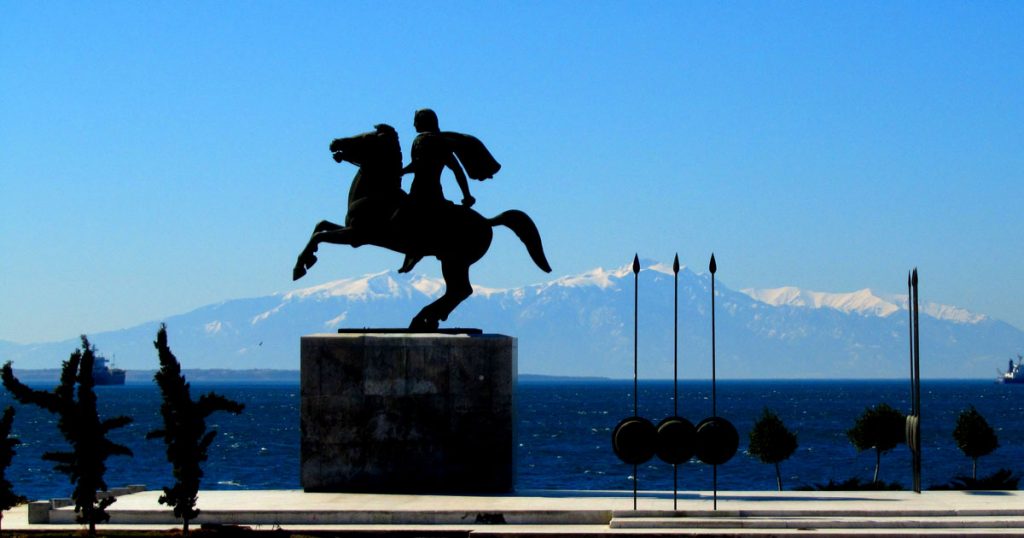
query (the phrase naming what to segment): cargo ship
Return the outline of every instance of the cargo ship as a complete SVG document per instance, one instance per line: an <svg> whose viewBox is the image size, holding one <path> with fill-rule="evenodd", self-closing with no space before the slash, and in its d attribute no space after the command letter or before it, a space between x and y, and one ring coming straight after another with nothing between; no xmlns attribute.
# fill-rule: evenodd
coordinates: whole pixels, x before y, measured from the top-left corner
<svg viewBox="0 0 1024 538"><path fill-rule="evenodd" d="M1015 364L1012 358L1009 361L1007 372L1003 372L998 380L1002 383L1007 384L1024 384L1024 365L1022 365L1022 361L1024 361L1024 357L1018 354L1018 359Z"/></svg>
<svg viewBox="0 0 1024 538"><path fill-rule="evenodd" d="M125 381L125 370L108 366L108 362L105 358L97 356L94 360L93 369L93 379L95 385L124 385Z"/></svg>

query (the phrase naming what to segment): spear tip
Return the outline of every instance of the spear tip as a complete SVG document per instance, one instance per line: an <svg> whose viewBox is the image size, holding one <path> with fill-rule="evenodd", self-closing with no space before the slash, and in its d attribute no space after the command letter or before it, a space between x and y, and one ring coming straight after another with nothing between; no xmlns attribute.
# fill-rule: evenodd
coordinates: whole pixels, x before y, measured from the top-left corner
<svg viewBox="0 0 1024 538"><path fill-rule="evenodd" d="M673 264L673 273L678 274L680 267L678 253L676 253Z"/></svg>
<svg viewBox="0 0 1024 538"><path fill-rule="evenodd" d="M709 268L709 270L711 274L715 274L717 270L717 266L714 254L713 252L710 259Z"/></svg>
<svg viewBox="0 0 1024 538"><path fill-rule="evenodd" d="M640 270L640 263L638 258L638 254L635 254L635 255L632 266L632 270L634 274L638 274Z"/></svg>
<svg viewBox="0 0 1024 538"><path fill-rule="evenodd" d="M912 276L912 283L915 288L918 284L918 271L916 267L913 269Z"/></svg>

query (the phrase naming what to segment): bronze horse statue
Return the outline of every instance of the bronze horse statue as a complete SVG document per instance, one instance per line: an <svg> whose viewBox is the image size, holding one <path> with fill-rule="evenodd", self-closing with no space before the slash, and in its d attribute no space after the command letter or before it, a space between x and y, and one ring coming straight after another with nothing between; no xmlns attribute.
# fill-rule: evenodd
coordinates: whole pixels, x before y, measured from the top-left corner
<svg viewBox="0 0 1024 538"><path fill-rule="evenodd" d="M402 154L397 133L392 127L380 123L373 131L332 141L330 149L336 162L347 161L359 167L350 188L345 226L324 220L317 224L310 239L298 258L293 271L293 281L301 278L317 261L315 253L321 243L344 244L356 248L368 244L415 256L435 256L440 262L446 289L442 296L419 311L408 327L414 330L434 330L458 305L472 294L469 267L485 255L493 239L492 227L502 225L511 229L524 244L534 263L545 272L551 272L537 228L528 215L519 210L508 210L492 218L485 218L472 209L448 202L427 208L416 207L401 188L402 168Z"/></svg>

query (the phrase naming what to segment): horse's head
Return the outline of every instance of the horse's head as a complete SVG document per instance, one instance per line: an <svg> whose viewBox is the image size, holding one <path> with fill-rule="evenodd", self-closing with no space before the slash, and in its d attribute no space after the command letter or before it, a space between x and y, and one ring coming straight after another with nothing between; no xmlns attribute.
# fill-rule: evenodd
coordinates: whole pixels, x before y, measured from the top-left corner
<svg viewBox="0 0 1024 538"><path fill-rule="evenodd" d="M330 149L337 161L346 160L361 167L368 167L378 171L392 173L400 173L402 165L402 155L397 133L394 128L386 124L378 124L373 131L345 138L334 139L330 145Z"/></svg>

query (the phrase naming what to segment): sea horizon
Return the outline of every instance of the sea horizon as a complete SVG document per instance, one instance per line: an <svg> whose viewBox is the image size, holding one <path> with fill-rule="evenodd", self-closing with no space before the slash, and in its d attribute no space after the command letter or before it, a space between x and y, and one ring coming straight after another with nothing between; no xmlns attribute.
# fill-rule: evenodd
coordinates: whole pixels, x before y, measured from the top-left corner
<svg viewBox="0 0 1024 538"><path fill-rule="evenodd" d="M216 381L259 382L265 379L268 383L278 377L283 382L288 382L293 376L294 382L299 383L300 369L252 368L182 368L182 374L190 381ZM864 382L909 381L909 377L774 377L772 378L717 378L717 383L746 382ZM633 381L632 377L616 377L527 373L519 372L517 376L519 381L534 382L558 382L562 381L583 382L610 382ZM21 368L13 367L14 373L28 376L28 381L51 376L56 382L62 368ZM150 382L157 369L126 369L126 384L140 384ZM998 376L986 377L934 377L922 376L922 382L965 381L986 381L999 382ZM653 382L672 381L672 377L638 377L639 382ZM679 382L699 381L704 382L712 382L712 377L680 377Z"/></svg>

